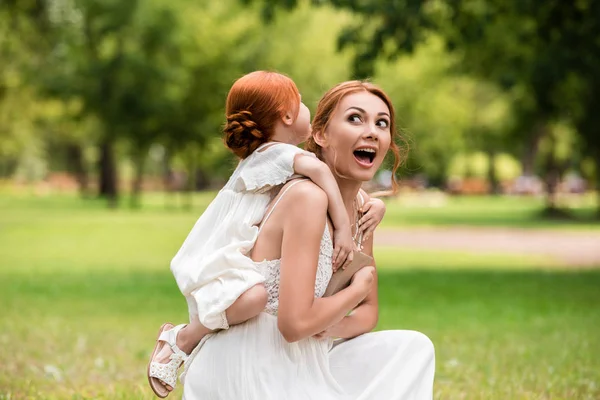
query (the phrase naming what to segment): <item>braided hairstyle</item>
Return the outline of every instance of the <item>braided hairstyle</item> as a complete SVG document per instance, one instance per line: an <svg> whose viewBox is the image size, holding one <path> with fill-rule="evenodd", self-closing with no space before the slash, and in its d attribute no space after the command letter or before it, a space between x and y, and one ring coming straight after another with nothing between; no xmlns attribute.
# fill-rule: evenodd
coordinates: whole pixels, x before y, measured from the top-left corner
<svg viewBox="0 0 600 400"><path fill-rule="evenodd" d="M224 128L224 143L234 154L243 159L249 156L261 145L271 140L277 121L289 111L296 118L300 105L300 95L295 84L289 77L275 72L261 71L256 71L242 77L235 82L229 92L226 103L226 124Z"/></svg>

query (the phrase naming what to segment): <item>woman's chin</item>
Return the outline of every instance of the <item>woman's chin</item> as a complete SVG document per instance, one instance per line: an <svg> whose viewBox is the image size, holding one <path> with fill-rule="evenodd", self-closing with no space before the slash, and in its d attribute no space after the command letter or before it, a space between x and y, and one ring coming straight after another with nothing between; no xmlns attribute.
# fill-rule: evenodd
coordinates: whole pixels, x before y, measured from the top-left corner
<svg viewBox="0 0 600 400"><path fill-rule="evenodd" d="M377 171L377 167L376 169L374 165L373 168L366 169L364 168L350 168L347 174L342 174L342 176L346 175L347 178L358 181L363 182L367 182L373 179Z"/></svg>
<svg viewBox="0 0 600 400"><path fill-rule="evenodd" d="M354 164L351 169L351 175L358 180L363 181L369 181L373 179L381 163L376 160L371 161L367 160L364 161L354 158Z"/></svg>

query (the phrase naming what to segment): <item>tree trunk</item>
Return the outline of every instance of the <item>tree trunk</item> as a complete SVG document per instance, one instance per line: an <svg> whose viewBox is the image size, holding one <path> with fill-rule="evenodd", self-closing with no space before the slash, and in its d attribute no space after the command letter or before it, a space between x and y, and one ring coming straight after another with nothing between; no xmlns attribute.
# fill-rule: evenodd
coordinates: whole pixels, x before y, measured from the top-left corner
<svg viewBox="0 0 600 400"><path fill-rule="evenodd" d="M549 216L558 216L559 213L557 203L557 189L560 179L560 169L554 152L556 141L555 137L552 134L547 137L550 141L549 152L545 162L545 177L544 181L546 189L546 204L544 213Z"/></svg>
<svg viewBox="0 0 600 400"><path fill-rule="evenodd" d="M112 208L116 208L118 199L117 176L116 162L114 152L114 145L112 141L108 139L104 139L100 145L100 149L99 168L100 172L99 177L99 195L107 199L108 201L108 206Z"/></svg>
<svg viewBox="0 0 600 400"><path fill-rule="evenodd" d="M546 211L549 213L554 213L558 210L557 201L557 190L559 179L559 174L558 169L555 164L547 170L545 179L546 193Z"/></svg>
<svg viewBox="0 0 600 400"><path fill-rule="evenodd" d="M165 196L165 208L169 209L173 208L172 199L176 196L176 192L174 189L174 175L171 164L172 154L171 150L168 148L166 148L162 163L163 184Z"/></svg>
<svg viewBox="0 0 600 400"><path fill-rule="evenodd" d="M597 209L596 216L600 221L600 152L597 152L594 158L595 164L595 176L596 180L595 184L596 196L596 203Z"/></svg>
<svg viewBox="0 0 600 400"><path fill-rule="evenodd" d="M79 186L80 195L84 198L88 197L89 193L89 178L86 166L85 165L82 146L80 144L72 143L67 145L67 156L69 168L75 175Z"/></svg>
<svg viewBox="0 0 600 400"><path fill-rule="evenodd" d="M189 155L189 162L188 167L189 173L187 183L186 194L186 200L185 209L191 210L193 206L193 195L196 183L196 163L195 152L193 148Z"/></svg>
<svg viewBox="0 0 600 400"><path fill-rule="evenodd" d="M496 159L496 149L488 149L487 154L489 159L488 176L488 180L490 185L489 188L489 195L496 195L500 194L500 190L496 167L495 163Z"/></svg>
<svg viewBox="0 0 600 400"><path fill-rule="evenodd" d="M547 133L547 126L545 122L539 122L535 127L526 145L522 160L522 168L524 176L533 176L535 171L535 162L537 155L540 141Z"/></svg>
<svg viewBox="0 0 600 400"><path fill-rule="evenodd" d="M134 178L132 182L132 187L131 191L130 204L131 208L139 208L141 205L140 198L141 200L141 192L143 181L143 176L146 157L147 152L142 150L138 152L134 155L135 169L135 173Z"/></svg>

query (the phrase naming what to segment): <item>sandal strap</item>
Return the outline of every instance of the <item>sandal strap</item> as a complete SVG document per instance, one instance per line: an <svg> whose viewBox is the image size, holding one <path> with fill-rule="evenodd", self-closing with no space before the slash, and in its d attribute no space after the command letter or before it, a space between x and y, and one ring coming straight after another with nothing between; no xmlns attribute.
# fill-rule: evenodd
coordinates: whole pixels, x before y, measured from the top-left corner
<svg viewBox="0 0 600 400"><path fill-rule="evenodd" d="M186 324L176 325L174 328L162 332L158 340L166 342L170 347L173 353L170 357L171 361L176 359L180 361L185 361L189 356L179 348L176 344L176 339L179 332L182 328L186 326Z"/></svg>

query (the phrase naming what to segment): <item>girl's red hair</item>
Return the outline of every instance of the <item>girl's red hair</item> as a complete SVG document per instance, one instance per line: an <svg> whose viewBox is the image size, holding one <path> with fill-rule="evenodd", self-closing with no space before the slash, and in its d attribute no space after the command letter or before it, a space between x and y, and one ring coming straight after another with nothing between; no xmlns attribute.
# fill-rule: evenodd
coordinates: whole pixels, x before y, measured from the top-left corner
<svg viewBox="0 0 600 400"><path fill-rule="evenodd" d="M226 103L226 114L227 122L224 128L224 140L227 147L240 158L246 158L262 144L271 140L277 120L283 117L287 112L291 112L295 118L298 114L300 103L300 94L294 82L288 77L280 73L264 71L255 71L240 78L235 82L229 92Z"/></svg>

